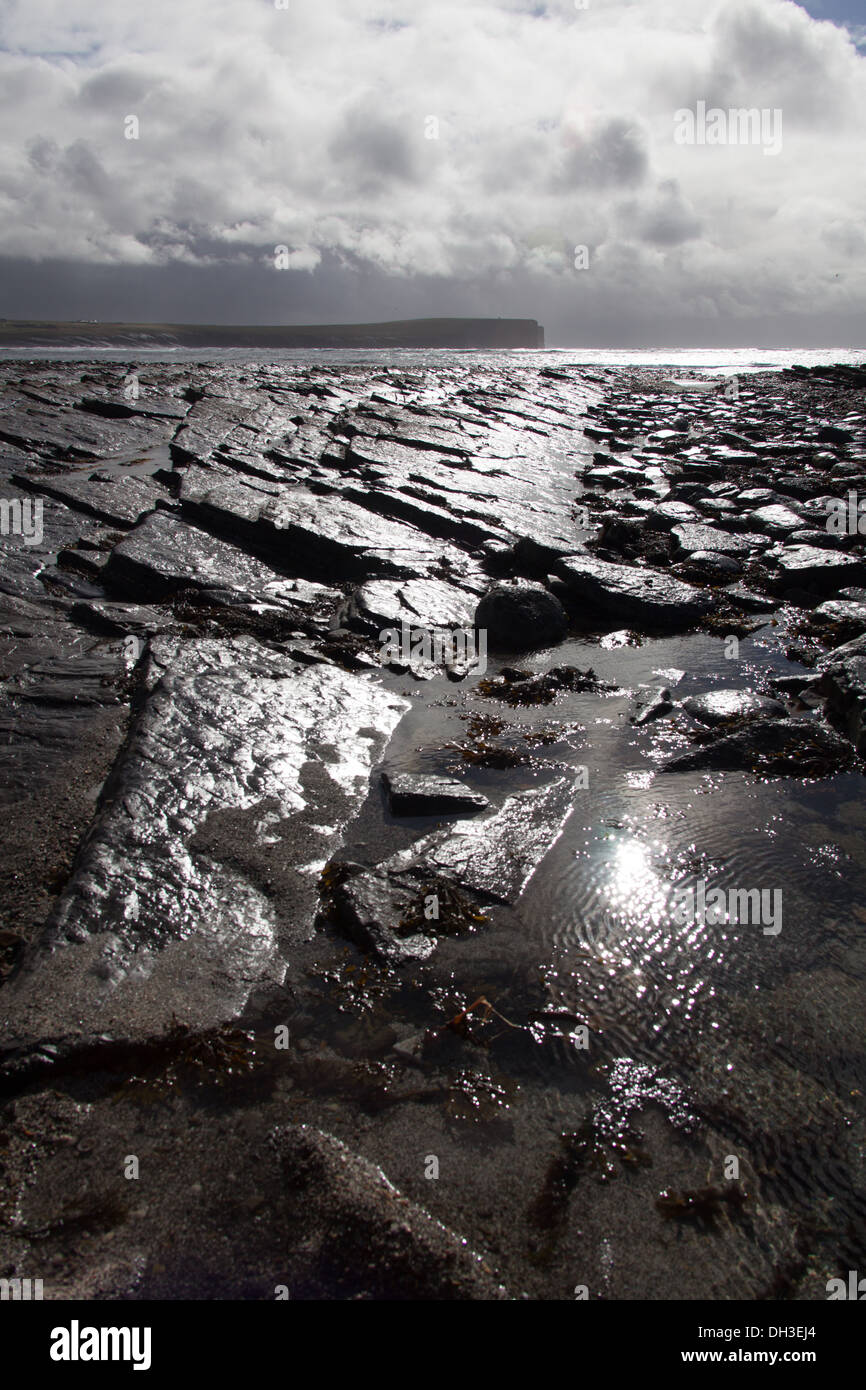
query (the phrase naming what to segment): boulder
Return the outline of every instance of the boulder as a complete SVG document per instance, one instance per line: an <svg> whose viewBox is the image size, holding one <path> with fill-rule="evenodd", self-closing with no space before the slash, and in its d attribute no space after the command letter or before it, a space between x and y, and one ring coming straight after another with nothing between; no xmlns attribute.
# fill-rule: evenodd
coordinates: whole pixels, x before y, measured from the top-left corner
<svg viewBox="0 0 866 1390"><path fill-rule="evenodd" d="M787 546L781 545L767 552L764 558L775 566L775 588L780 593L795 588L822 595L834 594L843 586L862 581L866 574L866 567L861 560L847 554L810 545Z"/></svg>
<svg viewBox="0 0 866 1390"><path fill-rule="evenodd" d="M715 584L728 584L742 576L743 569L741 564L730 556L711 551L695 551L687 559L676 566L677 573L698 583Z"/></svg>
<svg viewBox="0 0 866 1390"><path fill-rule="evenodd" d="M529 650L552 645L561 640L567 629L567 617L561 602L540 584L524 580L512 580L494 584L478 605L475 614L475 628L487 630L489 646L510 650Z"/></svg>

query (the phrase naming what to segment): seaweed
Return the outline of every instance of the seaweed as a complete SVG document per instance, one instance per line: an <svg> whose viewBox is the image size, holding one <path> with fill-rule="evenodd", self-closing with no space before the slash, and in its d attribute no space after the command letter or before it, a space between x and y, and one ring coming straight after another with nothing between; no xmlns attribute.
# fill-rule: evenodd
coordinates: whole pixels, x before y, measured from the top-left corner
<svg viewBox="0 0 866 1390"><path fill-rule="evenodd" d="M487 923L490 919L464 893L448 880L435 878L422 885L418 893L404 913L397 927L397 935L408 936L417 934L458 935ZM432 921L425 915L425 907L431 896L435 896L438 904L438 917Z"/></svg>
<svg viewBox="0 0 866 1390"><path fill-rule="evenodd" d="M701 1188L678 1191L664 1190L656 1199L655 1205L664 1219L693 1224L707 1230L717 1231L719 1219L723 1212L737 1217L741 1213L750 1196L737 1184L733 1183L724 1187L709 1185Z"/></svg>
<svg viewBox="0 0 866 1390"><path fill-rule="evenodd" d="M496 698L512 706L534 706L551 704L559 694L566 692L579 693L604 693L613 691L617 688L599 679L591 667L584 671L571 666L561 666L539 674L512 668L504 668L497 679L485 678L477 686L479 693L486 698Z"/></svg>

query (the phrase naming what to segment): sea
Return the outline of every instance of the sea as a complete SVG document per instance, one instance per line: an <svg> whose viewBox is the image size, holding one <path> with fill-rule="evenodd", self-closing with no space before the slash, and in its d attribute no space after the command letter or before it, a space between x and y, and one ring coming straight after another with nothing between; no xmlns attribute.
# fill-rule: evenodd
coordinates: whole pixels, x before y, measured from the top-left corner
<svg viewBox="0 0 866 1390"><path fill-rule="evenodd" d="M484 367L521 364L531 368L556 367L612 368L619 367L669 368L713 375L762 372L800 365L808 367L866 363L866 347L860 348L648 348L570 348L482 350L472 349L358 349L190 348L139 344L128 345L16 346L0 348L0 360L58 361L87 360L106 362L237 362L306 365L430 368L465 366L469 359Z"/></svg>

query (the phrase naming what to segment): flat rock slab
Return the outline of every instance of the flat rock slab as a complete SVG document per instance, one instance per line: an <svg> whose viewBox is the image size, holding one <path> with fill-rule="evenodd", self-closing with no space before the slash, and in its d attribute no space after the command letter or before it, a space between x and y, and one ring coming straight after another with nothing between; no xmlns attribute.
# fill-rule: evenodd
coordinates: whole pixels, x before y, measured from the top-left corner
<svg viewBox="0 0 866 1390"><path fill-rule="evenodd" d="M113 772L94 826L39 947L0 1000L6 1038L52 1038L111 1033L129 1037L159 1033L176 1017L202 1028L235 1016L256 985L283 980L288 949L305 939L317 906L317 874L339 842L341 830L366 798L371 770L408 704L371 681L330 666L301 667L255 643L157 639L148 674L150 694L122 760Z"/></svg>
<svg viewBox="0 0 866 1390"><path fill-rule="evenodd" d="M727 532L710 526L699 524L686 524L673 527L672 533L677 554L685 556L693 553L710 551L717 554L730 555L744 554L754 551L759 543L754 536Z"/></svg>
<svg viewBox="0 0 866 1390"><path fill-rule="evenodd" d="M197 459L207 459L238 425L250 419L254 413L248 404L241 401L232 401L220 398L207 397L193 405L185 418L185 422L176 432L171 444L172 456L181 462ZM250 431L250 442L254 440L254 433Z"/></svg>
<svg viewBox="0 0 866 1390"><path fill-rule="evenodd" d="M324 876L327 901L324 916L361 948L396 966L421 962L434 953L439 937L478 929L487 921L482 909L485 904L515 904L543 858L559 837L573 807L573 788L577 774L573 773L545 787L511 796L499 811L481 821L467 822L433 833L373 868L339 860L329 866ZM437 903L435 912L428 909L432 898Z"/></svg>
<svg viewBox="0 0 866 1390"><path fill-rule="evenodd" d="M398 853L379 868L402 873L411 868L429 867L492 902L515 904L543 859L559 838L574 807L574 790L578 773L571 772L544 787L521 792L509 798L498 812L481 820L467 821L441 832L434 832L406 850Z"/></svg>
<svg viewBox="0 0 866 1390"><path fill-rule="evenodd" d="M814 610L812 618L821 622L840 624L850 629L854 628L866 632L866 602L841 599L835 600L830 600L823 603Z"/></svg>
<svg viewBox="0 0 866 1390"><path fill-rule="evenodd" d="M278 575L264 563L227 542L211 535L167 512L161 511L149 517L115 547L103 572L103 581L108 587L143 600L159 600L185 589L211 590L232 596L240 603L257 602L307 606L312 599L332 604L340 597L338 592Z"/></svg>
<svg viewBox="0 0 866 1390"><path fill-rule="evenodd" d="M351 597L347 610L347 617L351 625L367 631L400 628L431 630L468 629L472 627L477 599L474 595L443 580L426 579L401 582L386 580L372 580L358 588Z"/></svg>
<svg viewBox="0 0 866 1390"><path fill-rule="evenodd" d="M815 593L830 594L837 592L841 587L861 582L866 576L866 565L860 560L852 556L816 546L801 545L797 546L779 546L765 553L764 559L774 565L777 588L782 591L788 588L804 588Z"/></svg>
<svg viewBox="0 0 866 1390"><path fill-rule="evenodd" d="M629 721L636 726L642 726L671 713L675 707L669 687L644 685L638 689L633 700Z"/></svg>
<svg viewBox="0 0 866 1390"><path fill-rule="evenodd" d="M286 1193L290 1202L300 1192L301 1235L292 1240L292 1252L300 1252L304 1267L294 1274L294 1284L308 1290L307 1297L339 1298L495 1301L508 1298L506 1290L495 1281L481 1256L471 1251L466 1242L395 1188L380 1168L353 1152L337 1138L307 1126L288 1126L273 1132L272 1145L282 1164Z"/></svg>
<svg viewBox="0 0 866 1390"><path fill-rule="evenodd" d="M188 402L172 396L157 397L142 394L137 397L125 397L121 400L115 396L103 395L84 396L78 404L78 408L86 412L109 418L123 419L138 416L160 420L181 421L185 419L191 408Z"/></svg>
<svg viewBox="0 0 866 1390"><path fill-rule="evenodd" d="M20 485L44 493L65 503L76 510L105 521L111 525L126 528L134 526L143 515L154 510L160 501L168 500L165 491L149 480L134 475L113 477L84 476L69 473L55 476L40 474L33 478L20 474L16 479Z"/></svg>
<svg viewBox="0 0 866 1390"><path fill-rule="evenodd" d="M171 624L171 616L161 609L129 603L95 600L84 600L72 605L70 613L71 620L92 631L115 637L130 634L144 635L158 632Z"/></svg>
<svg viewBox="0 0 866 1390"><path fill-rule="evenodd" d="M12 409L5 410L0 417L0 439L24 450L52 460L91 458L139 453L164 441L173 430L174 422L143 419L109 420L78 410Z"/></svg>
<svg viewBox="0 0 866 1390"><path fill-rule="evenodd" d="M600 626L610 618L637 626L684 627L708 615L713 607L713 599L690 585L659 572L601 560L588 554L569 557L558 564L557 573L562 579L565 591L564 601L571 614L582 620Z"/></svg>
<svg viewBox="0 0 866 1390"><path fill-rule="evenodd" d="M280 565L306 577L328 580L370 577L378 573L417 577L451 551L448 542L435 542L413 527L379 515L336 495L321 496L299 487L270 496L241 482L210 485L199 469L196 477L185 480L180 493L185 512L211 529L245 542L259 551L273 556Z"/></svg>
<svg viewBox="0 0 866 1390"><path fill-rule="evenodd" d="M387 790L390 808L395 815L408 816L424 816L459 813L474 813L490 806L487 798L471 789L464 783L439 777L408 773L390 773L384 772L381 777Z"/></svg>
<svg viewBox="0 0 866 1390"><path fill-rule="evenodd" d="M747 519L751 529L772 536L785 536L802 527L804 520L802 515L783 505L767 505L752 512Z"/></svg>

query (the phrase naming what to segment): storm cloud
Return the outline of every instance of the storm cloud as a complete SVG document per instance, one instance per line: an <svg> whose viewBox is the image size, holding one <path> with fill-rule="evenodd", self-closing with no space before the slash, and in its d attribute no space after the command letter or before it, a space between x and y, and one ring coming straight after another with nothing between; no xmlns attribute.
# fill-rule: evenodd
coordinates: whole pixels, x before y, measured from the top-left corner
<svg viewBox="0 0 866 1390"><path fill-rule="evenodd" d="M440 312L531 314L569 338L569 322L624 342L660 323L712 325L732 342L810 322L847 336L866 306L862 157L866 110L866 62L851 34L786 0L657 0L654 4L593 0L582 10L571 0L331 0L278 7L274 0L156 0L144 5L105 0L8 0L0 17L0 254L8 316L308 321ZM682 145L674 140L675 112L708 107L782 111L783 148L773 159L756 144ZM588 248L588 267L577 268L580 246Z"/></svg>

